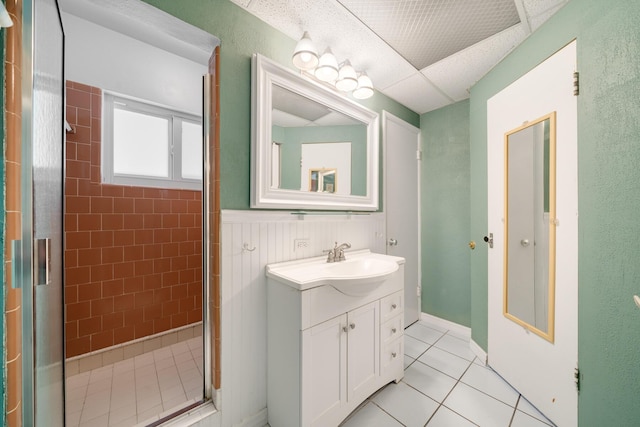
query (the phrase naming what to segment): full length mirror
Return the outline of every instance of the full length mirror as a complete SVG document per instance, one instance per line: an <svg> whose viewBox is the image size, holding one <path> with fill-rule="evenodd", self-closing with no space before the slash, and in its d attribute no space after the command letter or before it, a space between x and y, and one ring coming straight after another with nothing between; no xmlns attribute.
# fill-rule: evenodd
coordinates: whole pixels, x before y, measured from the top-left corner
<svg viewBox="0 0 640 427"><path fill-rule="evenodd" d="M255 208L351 210L377 210L378 204L378 114L373 112L335 92L297 74L257 54L253 56L252 115L252 195L251 206Z"/></svg>
<svg viewBox="0 0 640 427"><path fill-rule="evenodd" d="M508 318L546 339L553 342L554 336L555 254L555 113L551 113L505 134L505 233L504 314Z"/></svg>

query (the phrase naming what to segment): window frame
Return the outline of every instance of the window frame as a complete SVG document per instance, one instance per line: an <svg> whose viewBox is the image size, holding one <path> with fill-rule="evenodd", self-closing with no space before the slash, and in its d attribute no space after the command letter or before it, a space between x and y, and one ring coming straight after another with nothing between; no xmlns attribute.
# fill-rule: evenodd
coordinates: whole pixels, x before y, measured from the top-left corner
<svg viewBox="0 0 640 427"><path fill-rule="evenodd" d="M101 175L101 184L189 190L202 190L203 179L182 178L182 123L187 122L197 124L202 127L203 123L202 117L143 100L127 97L116 93L104 91L103 93L102 112ZM168 177L161 177L145 175L119 174L114 173L114 109L119 109L145 115L162 118L168 120ZM199 167L204 168L203 163Z"/></svg>

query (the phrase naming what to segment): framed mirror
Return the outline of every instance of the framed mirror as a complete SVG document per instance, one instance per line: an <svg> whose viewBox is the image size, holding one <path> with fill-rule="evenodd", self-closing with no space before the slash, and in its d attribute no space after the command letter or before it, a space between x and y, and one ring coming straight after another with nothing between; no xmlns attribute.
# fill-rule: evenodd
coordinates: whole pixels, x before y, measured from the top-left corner
<svg viewBox="0 0 640 427"><path fill-rule="evenodd" d="M556 187L556 121L555 112L531 121L505 134L505 204L504 297L504 316L553 343L554 338L555 283Z"/></svg>
<svg viewBox="0 0 640 427"><path fill-rule="evenodd" d="M378 114L347 98L339 93L279 65L256 53L252 59L252 102L251 207L271 209L302 209L364 211L376 211L378 207L379 140L379 118ZM340 179L339 186L337 179L339 173Z"/></svg>

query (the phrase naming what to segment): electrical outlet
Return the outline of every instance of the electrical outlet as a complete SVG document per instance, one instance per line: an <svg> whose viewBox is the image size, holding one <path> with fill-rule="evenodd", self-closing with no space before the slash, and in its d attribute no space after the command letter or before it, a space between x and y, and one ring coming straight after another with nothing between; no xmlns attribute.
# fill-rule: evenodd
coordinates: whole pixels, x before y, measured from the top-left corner
<svg viewBox="0 0 640 427"><path fill-rule="evenodd" d="M301 238L303 239L294 239L294 251L307 249L310 245L310 240L305 238Z"/></svg>

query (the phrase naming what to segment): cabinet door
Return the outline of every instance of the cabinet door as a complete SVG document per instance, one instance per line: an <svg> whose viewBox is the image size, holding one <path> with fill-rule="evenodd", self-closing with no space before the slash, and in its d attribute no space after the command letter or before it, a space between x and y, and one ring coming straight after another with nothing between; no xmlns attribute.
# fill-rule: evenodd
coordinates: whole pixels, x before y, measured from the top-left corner
<svg viewBox="0 0 640 427"><path fill-rule="evenodd" d="M375 391L379 374L379 302L375 301L348 313L348 323L347 372L348 400L365 398Z"/></svg>
<svg viewBox="0 0 640 427"><path fill-rule="evenodd" d="M329 320L306 330L302 331L302 426L326 426L332 424L332 418L336 416L340 407L347 399L346 385L347 347L347 334L344 329L347 325L347 318L346 314Z"/></svg>

